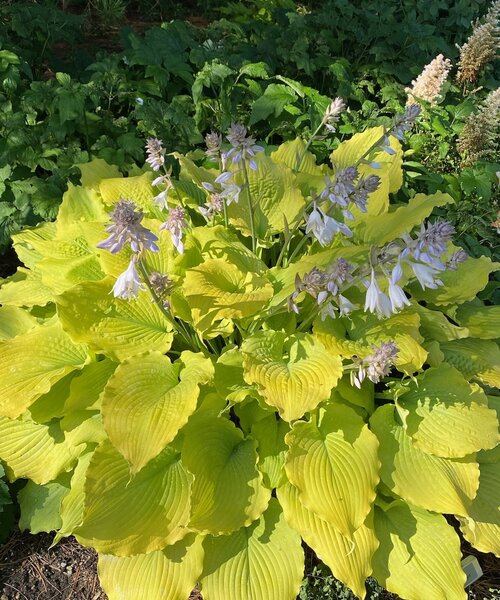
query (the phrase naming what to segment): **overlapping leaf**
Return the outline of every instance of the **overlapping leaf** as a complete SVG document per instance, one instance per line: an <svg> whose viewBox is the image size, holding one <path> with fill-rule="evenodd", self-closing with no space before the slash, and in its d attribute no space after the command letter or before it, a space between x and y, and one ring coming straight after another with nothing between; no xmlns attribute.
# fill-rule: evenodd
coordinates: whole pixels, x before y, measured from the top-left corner
<svg viewBox="0 0 500 600"><path fill-rule="evenodd" d="M376 495L376 489L379 479L379 462L377 453L378 445L377 439L354 409L333 402L321 411L318 419L314 418L309 422L298 421L286 437L286 442L289 447L285 465L289 481L298 489L300 501L306 508L331 525L345 537L351 538L355 531L364 523Z"/></svg>
<svg viewBox="0 0 500 600"><path fill-rule="evenodd" d="M264 331L245 340L242 347L245 380L250 384L256 384L267 404L278 409L281 417L288 422L302 417L306 412L313 410L321 402L328 399L342 373L342 365L340 357L327 351L323 345L314 337L308 334L298 334L288 337L282 332Z"/></svg>
<svg viewBox="0 0 500 600"><path fill-rule="evenodd" d="M269 507L259 520L249 527L239 530L228 536L209 537L204 541L205 557L204 567L201 579L201 591L205 600L219 600L223 598L232 598L240 600L282 600L296 598L303 575L304 561L300 535L287 524L276 499L271 499Z"/></svg>

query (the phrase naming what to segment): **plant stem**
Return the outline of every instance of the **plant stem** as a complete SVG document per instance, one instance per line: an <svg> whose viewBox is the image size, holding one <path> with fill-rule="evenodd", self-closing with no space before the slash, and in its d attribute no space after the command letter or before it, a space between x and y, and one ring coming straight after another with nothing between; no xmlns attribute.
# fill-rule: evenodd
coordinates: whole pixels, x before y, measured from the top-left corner
<svg viewBox="0 0 500 600"><path fill-rule="evenodd" d="M299 156L296 167L293 171L294 174L297 174L305 157L306 154L317 135L324 125L325 123L324 119L323 119L306 144L306 145L302 152Z"/></svg>
<svg viewBox="0 0 500 600"><path fill-rule="evenodd" d="M245 159L244 161L243 159L242 164L247 194L248 209L249 211L250 226L252 238L252 251L256 254L256 239L254 219L253 208L249 181L247 168Z"/></svg>

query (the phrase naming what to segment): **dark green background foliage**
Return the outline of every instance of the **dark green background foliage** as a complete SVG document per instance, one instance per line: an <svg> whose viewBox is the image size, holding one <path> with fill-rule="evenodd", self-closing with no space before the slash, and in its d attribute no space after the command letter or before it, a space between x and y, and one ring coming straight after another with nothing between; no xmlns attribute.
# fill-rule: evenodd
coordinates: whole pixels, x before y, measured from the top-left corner
<svg viewBox="0 0 500 600"><path fill-rule="evenodd" d="M244 3L193 1L181 5L163 0L146 4L141 0L68 0L64 12L59 2L7 2L0 9L0 248L6 248L11 233L24 225L54 217L67 182L79 180L76 165L97 155L127 171L144 160L144 138L153 135L162 139L167 149L184 152L203 141L203 134L212 129L225 130L234 120L249 124L254 136L274 145L299 133L306 136L315 128L330 98L340 95L349 103L339 130L341 137L375 124L388 123L395 112L403 110L406 98L404 87L440 52L453 59L470 33L470 23L487 10L487 3L476 0L418 0L364 2L341 0L297 4L289 0L256 0ZM445 101L430 112L409 140L411 150L406 167L415 191L445 190L458 201L452 216L468 250L475 254L495 252L491 223L495 217L493 191L498 165L483 162L462 171L454 144L465 120L489 89L497 88L499 76L490 65L480 82L481 91L466 98L459 89L448 83ZM154 19L191 16L203 29L178 20L137 32L137 22ZM312 148L322 160L332 149L332 141L320 141ZM399 201L409 194L403 189Z"/></svg>

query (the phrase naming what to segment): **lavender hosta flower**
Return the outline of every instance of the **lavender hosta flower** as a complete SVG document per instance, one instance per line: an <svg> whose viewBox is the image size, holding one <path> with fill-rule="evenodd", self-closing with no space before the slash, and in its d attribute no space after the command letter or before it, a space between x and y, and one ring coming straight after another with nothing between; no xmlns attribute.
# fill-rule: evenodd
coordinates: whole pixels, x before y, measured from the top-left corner
<svg viewBox="0 0 500 600"><path fill-rule="evenodd" d="M156 252L160 251L156 243L158 239L157 236L140 224L144 215L142 211L136 210L136 206L132 201L124 199L120 199L116 204L110 215L110 219L114 222L105 229L110 234L107 239L97 244L98 248L106 249L114 254L121 250L129 242L133 253L139 253L144 249Z"/></svg>
<svg viewBox="0 0 500 600"><path fill-rule="evenodd" d="M222 137L219 133L211 132L205 136L205 142L207 150L205 152L206 156L210 157L219 155L221 150L222 141Z"/></svg>
<svg viewBox="0 0 500 600"><path fill-rule="evenodd" d="M129 300L137 298L138 294L140 290L145 290L145 288L139 277L136 267L136 263L137 257L134 255L130 261L129 265L126 270L118 277L112 289L113 294L117 298L125 299Z"/></svg>
<svg viewBox="0 0 500 600"><path fill-rule="evenodd" d="M249 160L249 165L252 170L257 170L257 165L254 159L256 153L265 150L262 146L257 145L254 138L250 136L247 136L247 130L242 124L232 124L226 136L232 147L226 154L226 158L231 158L233 165L247 159Z"/></svg>
<svg viewBox="0 0 500 600"><path fill-rule="evenodd" d="M417 104L411 104L406 109L404 113L396 115L389 133L402 142L404 139L404 133L410 130L413 126L421 110L420 106Z"/></svg>
<svg viewBox="0 0 500 600"><path fill-rule="evenodd" d="M341 287L347 282L353 280L352 273L356 267L341 257L331 265L329 267L326 274L327 278L326 286L329 292L334 295L338 294Z"/></svg>
<svg viewBox="0 0 500 600"><path fill-rule="evenodd" d="M161 209L167 209L168 193L173 186L169 175L166 174L158 177L152 181L152 185L156 187L161 185L165 185L165 189L155 196L154 196L152 200L154 205L159 207Z"/></svg>
<svg viewBox="0 0 500 600"><path fill-rule="evenodd" d="M326 281L327 283L326 273L314 266L313 269L304 275L302 280L298 274L296 275L295 286L297 294L304 291L311 295L313 298L317 299L318 304L321 304L326 299L328 292L326 289Z"/></svg>
<svg viewBox="0 0 500 600"><path fill-rule="evenodd" d="M155 171L159 171L165 162L165 150L162 146L161 140L154 138L148 138L146 145L147 156L146 161L151 167Z"/></svg>
<svg viewBox="0 0 500 600"><path fill-rule="evenodd" d="M452 238L455 232L453 225L446 221L442 221L426 226L422 224L420 232L417 239L417 244L413 254L416 259L429 264L438 268L441 264L439 260L437 264L435 259L441 257L446 251L446 245Z"/></svg>
<svg viewBox="0 0 500 600"><path fill-rule="evenodd" d="M312 233L323 247L330 244L334 236L339 232L343 233L348 237L352 236L352 232L346 225L335 220L324 213L314 205L313 210L309 216L306 225L306 234Z"/></svg>
<svg viewBox="0 0 500 600"><path fill-rule="evenodd" d="M408 261L411 267L415 276L419 282L423 290L427 288L432 289L436 289L444 283L439 279L435 277L440 273L441 269L437 269L432 266L419 263L415 263Z"/></svg>
<svg viewBox="0 0 500 600"><path fill-rule="evenodd" d="M359 210L365 213L367 212L368 195L376 191L380 184L380 177L376 175L369 175L368 177L364 177L359 180L354 191L351 193L351 200Z"/></svg>
<svg viewBox="0 0 500 600"><path fill-rule="evenodd" d="M223 211L224 205L224 200L221 195L216 193L212 193L209 198L204 207L199 208L200 212L208 219L212 219L216 215Z"/></svg>
<svg viewBox="0 0 500 600"><path fill-rule="evenodd" d="M354 182L358 177L358 171L356 167L348 167L337 171L334 182L329 176L324 179L325 186L320 195L320 199L329 199L332 203L337 205L342 208L347 208L350 202L349 196L356 188Z"/></svg>
<svg viewBox="0 0 500 600"><path fill-rule="evenodd" d="M390 317L392 310L392 306L390 298L384 293L382 291L379 286L376 278L374 269L372 267L370 283L367 288L364 310L366 312L376 313L379 318L384 317Z"/></svg>
<svg viewBox="0 0 500 600"><path fill-rule="evenodd" d="M341 294L339 294L337 300L339 311L339 316L341 317L345 316L349 316L351 312L358 308L358 305L354 304Z"/></svg>
<svg viewBox="0 0 500 600"><path fill-rule="evenodd" d="M346 106L344 100L337 96L334 100L332 100L325 113L323 120L325 124L326 129L333 133L336 131L336 124L340 118L340 114L345 110Z"/></svg>
<svg viewBox="0 0 500 600"><path fill-rule="evenodd" d="M358 372L351 372L351 383L359 388L366 377L374 383L378 383L381 378L389 374L399 351L397 346L394 341L383 342L380 346L374 346L372 353L361 360L357 359Z"/></svg>
<svg viewBox="0 0 500 600"><path fill-rule="evenodd" d="M233 182L230 182L226 184L222 184L222 189L220 193L220 197L225 200L227 206L234 202L234 203L238 203L240 194L242 189L241 187L237 185Z"/></svg>
<svg viewBox="0 0 500 600"><path fill-rule="evenodd" d="M167 229L171 234L171 238L174 245L178 252L182 254L184 250L184 245L182 241L183 230L188 226L185 218L186 214L183 208L179 207L174 207L169 210L169 213L167 219L160 227L160 229Z"/></svg>
<svg viewBox="0 0 500 600"><path fill-rule="evenodd" d="M458 265L466 261L468 257L467 253L463 249L459 249L446 261L445 266L447 269L455 271L458 267Z"/></svg>

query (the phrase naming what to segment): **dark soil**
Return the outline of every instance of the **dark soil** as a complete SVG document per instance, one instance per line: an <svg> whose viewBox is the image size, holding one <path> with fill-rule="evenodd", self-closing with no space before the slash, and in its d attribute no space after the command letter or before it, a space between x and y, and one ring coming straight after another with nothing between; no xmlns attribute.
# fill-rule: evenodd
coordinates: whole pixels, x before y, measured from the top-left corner
<svg viewBox="0 0 500 600"><path fill-rule="evenodd" d="M15 273L17 269L21 264L15 252L11 246L2 254L0 254L0 278L5 278Z"/></svg>

